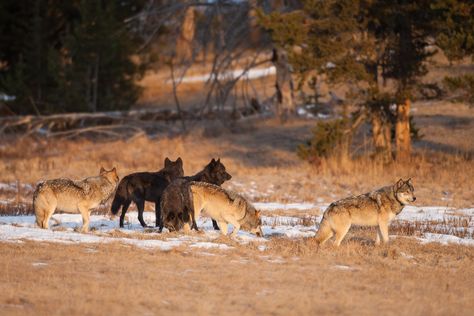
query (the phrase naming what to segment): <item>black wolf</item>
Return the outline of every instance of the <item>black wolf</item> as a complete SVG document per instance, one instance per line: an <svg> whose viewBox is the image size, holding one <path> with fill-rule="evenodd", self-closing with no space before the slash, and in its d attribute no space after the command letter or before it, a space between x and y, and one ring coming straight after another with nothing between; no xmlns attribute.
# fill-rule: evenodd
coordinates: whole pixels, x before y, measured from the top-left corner
<svg viewBox="0 0 474 316"><path fill-rule="evenodd" d="M150 201L155 203L156 226L160 226L161 213L160 208L160 203L162 194L166 187L174 180L184 175L182 158L179 158L174 162L166 158L164 162L164 168L156 172L145 172L135 173L128 175L121 180L116 191L112 204L111 212L116 215L122 205L122 212L120 218L120 227L124 227L124 220L126 212L132 201L136 204L138 211L138 219L143 227L147 226L143 218L144 207L145 201Z"/></svg>
<svg viewBox="0 0 474 316"><path fill-rule="evenodd" d="M161 205L162 214L160 230L162 230L163 226L171 230L180 230L184 223L192 222L192 228L197 230L197 226L194 217L192 198L189 183L192 181L205 182L220 186L226 181L232 178L230 174L226 172L225 166L220 161L220 159L216 160L213 158L200 172L192 176L184 177L174 180L164 191L162 196ZM213 219L213 225L215 229L219 229L217 224Z"/></svg>

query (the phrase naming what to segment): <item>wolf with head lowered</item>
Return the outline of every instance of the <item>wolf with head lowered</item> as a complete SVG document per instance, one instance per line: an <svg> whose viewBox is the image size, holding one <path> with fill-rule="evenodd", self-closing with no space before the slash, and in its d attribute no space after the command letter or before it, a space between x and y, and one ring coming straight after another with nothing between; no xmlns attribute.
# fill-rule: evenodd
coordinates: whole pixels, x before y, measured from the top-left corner
<svg viewBox="0 0 474 316"><path fill-rule="evenodd" d="M315 238L320 245L324 243L335 234L335 239L334 244L338 247L352 225L365 226L377 226L376 244L379 244L381 239L385 243L389 241L388 227L391 220L403 210L404 206L416 200L414 193L414 188L411 179L405 181L401 179L396 183L365 194L340 200L331 204L324 213L317 233Z"/></svg>
<svg viewBox="0 0 474 316"><path fill-rule="evenodd" d="M214 157L201 171L194 175L176 179L167 187L163 193L161 201L161 212L162 216L160 230L165 226L170 230L180 230L183 226L185 222L192 221L192 228L198 229L194 218L190 218L194 215L191 193L189 183L192 181L204 182L213 184L219 186L233 177L226 171L224 164L219 159L215 160ZM220 229L214 219L213 222L214 229Z"/></svg>
<svg viewBox="0 0 474 316"><path fill-rule="evenodd" d="M147 226L143 218L145 201L155 202L156 227L160 224L161 213L160 208L161 196L166 187L174 180L184 175L182 158L179 158L174 162L166 158L164 162L164 168L156 172L142 172L129 174L121 180L117 188L111 207L111 212L115 215L122 206L122 212L120 218L120 227L124 227L124 223L125 215L132 201L136 204L138 211L138 220L143 227Z"/></svg>
<svg viewBox="0 0 474 316"><path fill-rule="evenodd" d="M86 233L89 229L89 219L91 210L104 203L111 197L117 185L119 178L115 168L108 171L101 167L99 176L90 177L83 180L73 180L65 178L54 179L45 181L38 184L33 195L33 206L36 217L36 222L39 227L47 229L49 226L49 220L56 209L66 212L73 213L81 213L83 220L83 225L81 231Z"/></svg>
<svg viewBox="0 0 474 316"><path fill-rule="evenodd" d="M189 188L191 192L193 207L192 219L196 219L202 214L216 220L223 235L227 235L228 228L228 224L233 225L233 230L230 236L235 237L240 229L248 231L259 236L263 236L262 227L262 223L260 211L256 210L254 206L243 197L235 192L229 191L215 185L203 182L195 182L193 181L189 183ZM189 231L190 227L189 222L184 224L184 229Z"/></svg>

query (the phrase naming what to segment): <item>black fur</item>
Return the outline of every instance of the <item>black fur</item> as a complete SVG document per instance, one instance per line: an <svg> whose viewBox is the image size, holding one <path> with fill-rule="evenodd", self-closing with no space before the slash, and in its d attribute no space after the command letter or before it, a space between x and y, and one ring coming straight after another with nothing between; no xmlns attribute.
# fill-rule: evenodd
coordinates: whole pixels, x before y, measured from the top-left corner
<svg viewBox="0 0 474 316"><path fill-rule="evenodd" d="M155 206L156 226L160 226L161 216L160 205L162 193L169 184L174 180L184 175L182 159L180 158L173 162L166 158L164 168L157 172L145 172L135 173L128 175L121 180L116 191L112 204L111 212L116 215L122 205L122 212L120 218L120 227L124 227L124 221L125 215L132 201L137 205L138 213L138 219L143 227L147 226L143 218L144 207L145 201L155 202Z"/></svg>
<svg viewBox="0 0 474 316"><path fill-rule="evenodd" d="M181 229L185 223L191 223L191 228L198 230L194 215L192 199L192 195L189 184L192 181L206 182L220 186L226 181L231 179L231 175L227 173L223 164L219 160L212 159L210 163L205 166L203 170L193 176L183 177L174 181L167 187L163 193L161 205L162 215L160 230L165 227L172 231ZM216 222L213 219L213 224L214 228L218 227Z"/></svg>

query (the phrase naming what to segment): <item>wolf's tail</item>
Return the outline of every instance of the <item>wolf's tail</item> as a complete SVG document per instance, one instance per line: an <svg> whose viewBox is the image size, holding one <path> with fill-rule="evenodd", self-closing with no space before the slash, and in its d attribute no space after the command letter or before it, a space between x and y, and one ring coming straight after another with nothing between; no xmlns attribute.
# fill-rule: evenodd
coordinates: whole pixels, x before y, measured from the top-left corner
<svg viewBox="0 0 474 316"><path fill-rule="evenodd" d="M319 229L315 236L316 242L320 245L327 241L328 239L332 237L333 233L331 226L328 219L324 217L323 218L320 224Z"/></svg>
<svg viewBox="0 0 474 316"><path fill-rule="evenodd" d="M123 205L127 198L127 189L126 191L127 182L122 179L119 184L115 193L114 198L112 202L111 209L112 214L116 215L118 212L121 206Z"/></svg>

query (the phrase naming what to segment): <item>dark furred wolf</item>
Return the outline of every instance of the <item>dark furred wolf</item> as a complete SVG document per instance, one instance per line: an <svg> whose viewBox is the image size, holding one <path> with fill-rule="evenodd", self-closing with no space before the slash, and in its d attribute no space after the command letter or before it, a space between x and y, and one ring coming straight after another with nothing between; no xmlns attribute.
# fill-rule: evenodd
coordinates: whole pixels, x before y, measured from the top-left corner
<svg viewBox="0 0 474 316"><path fill-rule="evenodd" d="M116 191L112 204L111 211L115 216L122 205L122 212L120 218L120 227L124 227L124 221L125 215L132 201L137 205L138 213L138 219L143 227L147 226L143 218L144 207L145 201L155 202L156 226L160 226L160 221L161 217L160 206L161 196L166 187L174 180L184 175L182 158L178 158L174 163L166 158L164 162L165 167L157 172L143 172L135 173L125 176L120 182Z"/></svg>
<svg viewBox="0 0 474 316"><path fill-rule="evenodd" d="M192 181L196 181L209 183L220 186L226 181L232 178L230 174L226 172L225 166L220 161L220 159L216 160L213 158L200 172L192 176L184 177L175 180L167 187L163 193L161 203L161 212L162 216L161 221L160 232L164 226L165 227L172 231L181 229L185 223L191 223L192 228L198 230L194 217L193 206L189 183ZM217 223L213 219L213 226L218 229Z"/></svg>

